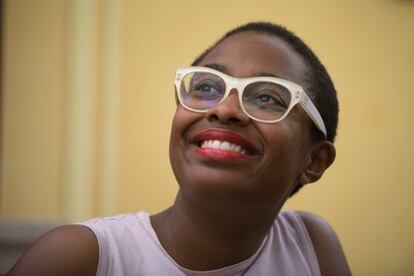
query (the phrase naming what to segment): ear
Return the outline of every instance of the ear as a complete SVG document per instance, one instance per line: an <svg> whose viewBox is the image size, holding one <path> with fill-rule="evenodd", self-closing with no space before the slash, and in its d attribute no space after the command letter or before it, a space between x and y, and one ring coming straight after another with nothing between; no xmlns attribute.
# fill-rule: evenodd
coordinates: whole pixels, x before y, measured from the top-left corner
<svg viewBox="0 0 414 276"><path fill-rule="evenodd" d="M304 169L300 177L300 183L303 185L314 182L320 179L324 173L327 168L334 162L336 155L335 145L329 141L326 140L321 142L314 145L310 150L310 154Z"/></svg>

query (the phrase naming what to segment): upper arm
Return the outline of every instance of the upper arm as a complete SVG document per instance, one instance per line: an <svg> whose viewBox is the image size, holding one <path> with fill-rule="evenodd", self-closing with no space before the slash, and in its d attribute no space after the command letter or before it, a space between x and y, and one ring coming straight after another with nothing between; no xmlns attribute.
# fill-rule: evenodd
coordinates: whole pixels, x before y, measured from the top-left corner
<svg viewBox="0 0 414 276"><path fill-rule="evenodd" d="M9 272L9 275L96 275L97 267L99 256L99 250L97 240L91 230L84 226L80 225L67 225L52 230L44 235L29 248L12 268Z"/></svg>
<svg viewBox="0 0 414 276"><path fill-rule="evenodd" d="M351 275L351 272L339 240L335 232L327 222L321 218L313 214L305 212L298 212L307 228L315 250L322 275Z"/></svg>

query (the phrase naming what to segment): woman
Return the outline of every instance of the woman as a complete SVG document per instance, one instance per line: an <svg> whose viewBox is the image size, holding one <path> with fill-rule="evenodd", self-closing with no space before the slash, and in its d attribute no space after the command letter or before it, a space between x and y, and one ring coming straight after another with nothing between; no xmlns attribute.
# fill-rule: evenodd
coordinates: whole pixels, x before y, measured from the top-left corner
<svg viewBox="0 0 414 276"><path fill-rule="evenodd" d="M334 141L336 130L338 109L335 89L325 69L318 59L300 39L282 27L267 23L251 23L230 31L196 60L192 67L178 69L175 80L178 104L172 126L170 142L170 160L180 188L173 206L158 214L151 216L143 212L109 218L92 220L80 225L64 226L51 231L34 244L11 270L11 275L35 274L48 275L283 275L351 275L341 246L334 232L325 221L312 214L303 212L279 212L287 199L304 185L318 180L335 159Z"/></svg>

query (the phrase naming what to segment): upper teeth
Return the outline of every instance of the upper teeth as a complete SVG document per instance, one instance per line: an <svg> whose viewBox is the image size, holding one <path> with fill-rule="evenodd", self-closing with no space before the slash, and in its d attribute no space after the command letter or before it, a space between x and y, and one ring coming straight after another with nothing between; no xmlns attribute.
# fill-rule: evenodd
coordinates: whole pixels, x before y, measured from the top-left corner
<svg viewBox="0 0 414 276"><path fill-rule="evenodd" d="M201 145L201 148L208 148L225 150L230 151L238 152L244 154L246 153L244 149L239 145L231 143L226 141L212 140L205 140L207 141L203 141Z"/></svg>

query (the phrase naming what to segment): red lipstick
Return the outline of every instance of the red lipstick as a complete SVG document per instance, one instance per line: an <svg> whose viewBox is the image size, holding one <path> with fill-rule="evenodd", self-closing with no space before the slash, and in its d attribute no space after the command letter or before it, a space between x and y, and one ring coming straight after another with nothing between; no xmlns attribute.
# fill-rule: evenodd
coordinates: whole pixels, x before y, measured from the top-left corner
<svg viewBox="0 0 414 276"><path fill-rule="evenodd" d="M258 155L259 153L258 149L254 146L252 142L240 135L234 132L222 129L209 129L196 134L189 142L198 146L197 153L204 155L208 155L209 157L221 159L236 159L251 156ZM227 142L227 148L225 149L218 147L217 149L218 144ZM213 141L215 142L213 147Z"/></svg>

